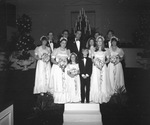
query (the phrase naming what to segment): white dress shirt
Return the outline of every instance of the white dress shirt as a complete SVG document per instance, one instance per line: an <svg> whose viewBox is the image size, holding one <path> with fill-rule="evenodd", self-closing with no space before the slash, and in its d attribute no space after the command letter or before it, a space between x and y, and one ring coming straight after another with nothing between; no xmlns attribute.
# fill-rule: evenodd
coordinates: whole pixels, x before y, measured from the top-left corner
<svg viewBox="0 0 150 125"><path fill-rule="evenodd" d="M108 48L112 47L111 46L111 41L112 40L108 41Z"/></svg>
<svg viewBox="0 0 150 125"><path fill-rule="evenodd" d="M76 45L79 52L80 49L80 41L78 40L76 40Z"/></svg>
<svg viewBox="0 0 150 125"><path fill-rule="evenodd" d="M52 52L54 48L54 46L52 40L50 40L48 41L51 49Z"/></svg>
<svg viewBox="0 0 150 125"><path fill-rule="evenodd" d="M86 58L83 58L84 63L84 67L86 64Z"/></svg>

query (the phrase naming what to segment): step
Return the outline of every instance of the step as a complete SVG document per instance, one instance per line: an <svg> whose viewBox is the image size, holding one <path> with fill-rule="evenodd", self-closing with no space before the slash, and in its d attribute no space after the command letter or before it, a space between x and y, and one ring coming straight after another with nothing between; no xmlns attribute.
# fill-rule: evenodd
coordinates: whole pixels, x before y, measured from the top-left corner
<svg viewBox="0 0 150 125"><path fill-rule="evenodd" d="M64 124L62 125L102 125L102 120L100 111L100 107L99 104L91 103L67 103L66 105L65 103L65 108L63 116L64 122Z"/></svg>
<svg viewBox="0 0 150 125"><path fill-rule="evenodd" d="M69 122L101 122L101 115L100 111L85 111L77 110L79 111L75 110L77 111L65 111L63 117L64 117L64 121Z"/></svg>
<svg viewBox="0 0 150 125"><path fill-rule="evenodd" d="M99 104L91 103L69 103L65 104L65 111L74 111L78 110L79 112L79 110L83 111L87 110L85 111L100 111L100 109Z"/></svg>
<svg viewBox="0 0 150 125"><path fill-rule="evenodd" d="M64 122L63 125L102 125L102 122Z"/></svg>

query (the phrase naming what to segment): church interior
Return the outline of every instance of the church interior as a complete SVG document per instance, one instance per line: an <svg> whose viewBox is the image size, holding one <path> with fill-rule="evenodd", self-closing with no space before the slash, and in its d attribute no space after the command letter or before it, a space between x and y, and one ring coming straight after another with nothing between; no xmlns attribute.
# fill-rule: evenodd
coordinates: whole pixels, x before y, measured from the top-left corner
<svg viewBox="0 0 150 125"><path fill-rule="evenodd" d="M3 125L35 125L70 125L64 123L65 118L64 117L65 104L54 104L53 101L52 95L37 96L33 94L34 83L35 79L36 61L32 60L26 67L22 64L17 62L14 57L19 54L19 48L15 49L18 44L24 46L25 42L20 44L18 40L20 34L23 32L27 33L26 36L30 43L28 45L32 48L27 48L28 51L31 57L34 57L34 51L35 47L40 45L40 38L47 35L47 33L52 32L55 40L59 40L60 37L63 30L68 30L71 35L74 35L76 28L82 27L79 20L84 17L85 21L86 30L93 38L95 32L99 32L102 36L106 36L108 30L113 30L118 38L119 38L120 46L123 50L125 54L125 58L123 64L123 68L125 83L125 85L127 92L126 94L119 93L117 97L113 96L109 102L97 105L100 110L102 122L103 125L150 125L150 93L149 89L150 73L150 0L0 0L0 113L0 122ZM13 105L13 115L12 122L5 122L1 120L3 111L10 105ZM26 18L25 26L21 21ZM25 55L19 58L25 58L29 55ZM34 45L32 46L32 41ZM92 125L92 123L88 124Z"/></svg>

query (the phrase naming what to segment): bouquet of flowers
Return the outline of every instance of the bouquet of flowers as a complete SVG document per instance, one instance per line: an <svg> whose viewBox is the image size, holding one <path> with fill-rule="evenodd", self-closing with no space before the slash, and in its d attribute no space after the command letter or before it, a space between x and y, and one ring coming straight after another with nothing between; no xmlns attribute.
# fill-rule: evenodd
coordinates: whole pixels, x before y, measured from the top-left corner
<svg viewBox="0 0 150 125"><path fill-rule="evenodd" d="M98 58L97 58L95 59L94 60L94 64L98 69L102 70L103 66L104 66L104 62Z"/></svg>
<svg viewBox="0 0 150 125"><path fill-rule="evenodd" d="M76 68L72 68L69 72L71 73L69 74L76 75L78 74L78 70Z"/></svg>
<svg viewBox="0 0 150 125"><path fill-rule="evenodd" d="M111 56L110 58L110 62L114 64L115 66L116 62L120 61L119 60L119 55L114 55L116 56Z"/></svg>
<svg viewBox="0 0 150 125"><path fill-rule="evenodd" d="M45 61L47 64L50 60L50 56L48 54L44 53L41 57L44 63Z"/></svg>
<svg viewBox="0 0 150 125"><path fill-rule="evenodd" d="M63 72L64 72L67 65L67 59L64 59L60 58L58 62L59 67L61 68Z"/></svg>

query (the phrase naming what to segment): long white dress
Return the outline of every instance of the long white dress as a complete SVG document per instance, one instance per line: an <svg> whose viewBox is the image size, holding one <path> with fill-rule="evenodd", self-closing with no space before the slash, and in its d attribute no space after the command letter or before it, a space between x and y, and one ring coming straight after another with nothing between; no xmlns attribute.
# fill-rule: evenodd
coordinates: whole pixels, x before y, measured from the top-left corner
<svg viewBox="0 0 150 125"><path fill-rule="evenodd" d="M90 94L90 100L91 102L100 103L100 104L104 102L106 102L104 103L108 102L111 96L111 88L110 83L108 78L108 74L107 69L108 71L106 64L104 64L103 68L101 70L94 65L94 64L93 62L93 66L91 78ZM107 52L105 51L96 51L98 52L94 52L93 57L94 55L94 60L99 59L104 62L105 62L105 57L107 56Z"/></svg>
<svg viewBox="0 0 150 125"><path fill-rule="evenodd" d="M118 64L114 65L114 64L110 62L108 65L109 75L111 85L113 92L113 93L117 93L117 91L121 86L124 91L125 89L124 75L122 65L120 61ZM125 56L124 55L124 53L122 49L117 47L116 51L113 51L111 47L109 49L111 57L119 55L121 57Z"/></svg>
<svg viewBox="0 0 150 125"><path fill-rule="evenodd" d="M53 95L54 99L54 103L66 103L67 101L68 95L67 90L68 90L66 82L66 78L67 74L66 69L66 67L64 72L63 72L59 65L53 64L52 66L50 78L49 90ZM56 61L61 60L59 59L63 59L67 60L68 59L70 55L70 51L66 49L66 50L63 51L59 48L53 50L51 58L56 59Z"/></svg>
<svg viewBox="0 0 150 125"><path fill-rule="evenodd" d="M37 62L36 69L35 79L34 92L32 93L36 94L41 93L46 93L48 90L48 85L50 82L50 78L51 66L50 61L48 62L47 63L42 60L38 60ZM36 47L35 51L35 55L38 55L40 59L43 54L48 54L50 57L50 48L48 47L45 48L47 49L43 49L42 46L38 46L40 47Z"/></svg>
<svg viewBox="0 0 150 125"><path fill-rule="evenodd" d="M80 77L81 76L77 75L74 77L73 78L68 75L67 76L68 93L68 98L67 102L77 102L81 101L81 96L80 81ZM79 66L76 62L75 64L68 64L68 66L66 68L67 72L74 72L79 71Z"/></svg>

